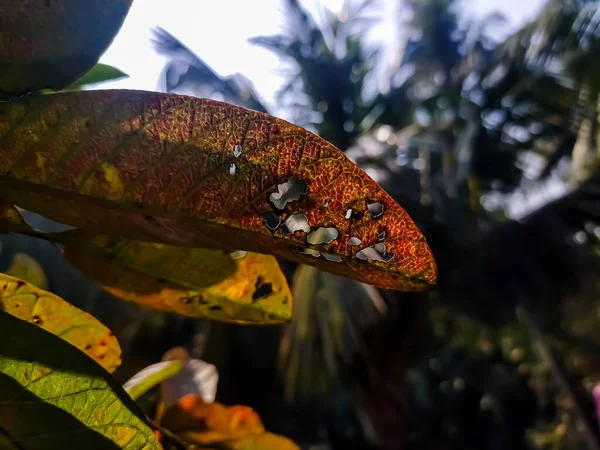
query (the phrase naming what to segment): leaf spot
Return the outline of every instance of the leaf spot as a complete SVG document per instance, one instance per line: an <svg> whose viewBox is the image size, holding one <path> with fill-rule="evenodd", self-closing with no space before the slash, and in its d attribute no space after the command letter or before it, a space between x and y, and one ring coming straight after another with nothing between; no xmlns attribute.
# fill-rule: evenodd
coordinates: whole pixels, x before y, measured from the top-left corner
<svg viewBox="0 0 600 450"><path fill-rule="evenodd" d="M222 310L222 307L219 305L214 305L209 307L209 310L214 311L218 311Z"/></svg>
<svg viewBox="0 0 600 450"><path fill-rule="evenodd" d="M240 145L236 145L235 144L233 153L234 157L238 158L243 152L242 146Z"/></svg>
<svg viewBox="0 0 600 450"><path fill-rule="evenodd" d="M272 212L268 212L268 213L263 214L262 219L265 224L269 230L274 231L278 229L281 224L281 219L277 215Z"/></svg>
<svg viewBox="0 0 600 450"><path fill-rule="evenodd" d="M378 202L373 202L375 203L371 203L367 204L367 207L372 218L374 219L379 217L383 214L384 210L384 206L383 204Z"/></svg>
<svg viewBox="0 0 600 450"><path fill-rule="evenodd" d="M281 226L281 231L286 235L290 235L298 231L302 231L306 233L310 232L310 228L311 229L306 216L304 213L290 215Z"/></svg>
<svg viewBox="0 0 600 450"><path fill-rule="evenodd" d="M337 229L333 227L321 227L316 230L308 234L307 238L307 242L312 245L325 244L329 244L338 237L339 233Z"/></svg>
<svg viewBox="0 0 600 450"><path fill-rule="evenodd" d="M230 257L234 260L239 260L243 258L247 255L247 251L239 250L235 251L233 251L230 253Z"/></svg>
<svg viewBox="0 0 600 450"><path fill-rule="evenodd" d="M389 262L394 258L394 254L386 251L386 247L384 243L379 243L374 246L363 249L357 252L356 255L357 258L363 260L367 260L383 262Z"/></svg>
<svg viewBox="0 0 600 450"><path fill-rule="evenodd" d="M340 262L342 262L342 258L338 255L326 253L321 253L321 254L326 260L339 263Z"/></svg>
<svg viewBox="0 0 600 450"><path fill-rule="evenodd" d="M296 246L296 251L301 254L314 256L315 257L320 257L320 252L315 250L298 246L297 248Z"/></svg>
<svg viewBox="0 0 600 450"><path fill-rule="evenodd" d="M363 242L357 237L351 237L348 241L349 245L353 246L357 246L361 244Z"/></svg>
<svg viewBox="0 0 600 450"><path fill-rule="evenodd" d="M275 207L280 210L284 209L286 204L293 201L299 200L302 195L306 195L308 191L308 186L305 181L293 175L287 182L278 185L278 192L271 194L269 198Z"/></svg>

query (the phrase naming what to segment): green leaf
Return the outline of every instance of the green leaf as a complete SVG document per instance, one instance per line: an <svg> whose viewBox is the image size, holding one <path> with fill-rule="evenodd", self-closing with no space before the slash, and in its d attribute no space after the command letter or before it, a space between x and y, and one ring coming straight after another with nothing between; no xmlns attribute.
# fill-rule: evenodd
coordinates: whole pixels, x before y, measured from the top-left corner
<svg viewBox="0 0 600 450"><path fill-rule="evenodd" d="M100 450L114 449L157 450L161 448L138 406L103 368L84 354L58 337L34 325L16 318L0 310L0 329L4 333L0 343L0 422L3 436L16 447L22 450L73 449Z"/></svg>
<svg viewBox="0 0 600 450"><path fill-rule="evenodd" d="M116 68L111 66L100 63L98 63L87 73L65 89L66 90L78 90L87 85L101 83L129 77L130 76Z"/></svg>
<svg viewBox="0 0 600 450"><path fill-rule="evenodd" d="M151 365L140 371L126 382L123 387L128 394L135 400L139 399L144 394L167 379L172 377L181 371L183 367L183 362L179 360L174 360L170 361L165 361Z"/></svg>

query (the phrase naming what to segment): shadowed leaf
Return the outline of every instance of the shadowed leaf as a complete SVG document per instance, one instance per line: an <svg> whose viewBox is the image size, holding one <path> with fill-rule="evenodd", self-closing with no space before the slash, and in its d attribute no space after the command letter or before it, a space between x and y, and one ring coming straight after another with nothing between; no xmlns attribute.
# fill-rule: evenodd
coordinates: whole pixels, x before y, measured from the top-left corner
<svg viewBox="0 0 600 450"><path fill-rule="evenodd" d="M0 94L18 94L46 88L57 90L64 88L90 70L110 44L120 28L130 8L132 0L109 0L101 2L83 2L76 0L34 0L26 2L17 2L4 1L0 2L0 81Z"/></svg>
<svg viewBox="0 0 600 450"><path fill-rule="evenodd" d="M43 269L39 263L32 257L23 253L17 253L14 257L11 266L6 271L8 275L26 281L39 289L46 290L48 289L47 279Z"/></svg>
<svg viewBox="0 0 600 450"><path fill-rule="evenodd" d="M250 407L237 405L228 407L218 403L207 403L198 395L191 394L184 397L176 404L167 409L161 425L173 432L177 433L183 440L191 444L206 446L211 445L226 449L253 450L298 450L297 446L289 439L266 432L259 416Z"/></svg>
<svg viewBox="0 0 600 450"><path fill-rule="evenodd" d="M39 289L25 281L0 273L0 309L22 320L35 324L47 331L58 336L81 350L101 364L106 370L113 371L121 364L121 350L117 341L110 330L89 314L68 303L59 297L49 292ZM3 331L3 337L11 334Z"/></svg>
<svg viewBox="0 0 600 450"><path fill-rule="evenodd" d="M143 414L135 403L102 367L63 340L33 325L0 311L0 328L4 333L0 343L0 421L3 435L17 448L24 450L60 449L75 448L88 450L125 449L157 450L161 448L152 431L143 419Z"/></svg>
<svg viewBox="0 0 600 450"><path fill-rule="evenodd" d="M291 319L292 297L286 280L275 258L267 255L248 253L242 257L220 250L183 248L164 244L142 242L99 235L95 236L80 232L68 232L61 235L66 243L64 256L76 267L89 277L96 280L113 295L155 309L177 313L186 316L241 323L280 323Z"/></svg>
<svg viewBox="0 0 600 450"><path fill-rule="evenodd" d="M331 144L301 128L267 115L214 101L174 95L132 91L88 91L26 98L0 105L0 185L6 200L59 222L98 232L117 234L139 240L159 241L176 245L269 253L382 287L404 290L421 290L436 283L436 265L426 241L406 212L379 186ZM279 227L289 216L304 214L314 238L307 244L308 232ZM291 179L306 183L306 190L286 189ZM363 259L356 256L359 251L372 248ZM360 239L361 245L349 245L351 237ZM386 240L378 243L378 235L386 230ZM266 224L268 215L276 215L278 220ZM273 197L282 209L273 207Z"/></svg>

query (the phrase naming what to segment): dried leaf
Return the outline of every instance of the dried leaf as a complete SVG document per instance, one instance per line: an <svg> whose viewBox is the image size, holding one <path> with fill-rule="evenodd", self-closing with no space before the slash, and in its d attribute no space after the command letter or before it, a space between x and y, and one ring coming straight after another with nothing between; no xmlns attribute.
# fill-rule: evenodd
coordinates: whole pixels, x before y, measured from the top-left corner
<svg viewBox="0 0 600 450"><path fill-rule="evenodd" d="M264 114L215 101L168 94L133 91L87 91L26 98L0 105L0 186L7 201L57 221L88 230L177 245L269 253L381 287L404 290L421 290L436 283L436 265L425 239L404 210L366 174L329 143L302 128ZM305 214L311 233L299 230L294 232L280 226L289 216ZM349 245L353 236L361 240L359 245ZM384 230L386 238L380 243L378 237ZM323 227L337 232L319 232Z"/></svg>
<svg viewBox="0 0 600 450"><path fill-rule="evenodd" d="M43 290L47 290L48 286L47 279L43 269L39 263L32 257L23 253L18 253L14 255L11 266L6 271L7 275L26 281L36 287Z"/></svg>
<svg viewBox="0 0 600 450"><path fill-rule="evenodd" d="M0 344L0 421L2 430L0 434L11 444L4 447L4 441L0 438L0 448L16 448L24 450L63 449L109 450L118 448L130 450L157 450L161 448L138 406L123 390L109 373L96 363L62 339L40 328L0 311L0 330L4 331Z"/></svg>
<svg viewBox="0 0 600 450"><path fill-rule="evenodd" d="M239 323L282 323L291 318L291 294L286 280L275 258L267 255L248 253L242 258L238 258L223 250L195 249L109 237L104 235L91 235L84 232L75 231L63 233L60 239L67 243L64 254L68 260L89 277L98 281L108 291L118 297L135 302L147 307L176 313L187 316Z"/></svg>
<svg viewBox="0 0 600 450"><path fill-rule="evenodd" d="M109 0L101 2L84 2L77 0L38 0L23 2L0 1L0 89L0 93L18 94L46 88L58 90L67 86L90 70L108 47L120 28L130 8L132 0Z"/></svg>
<svg viewBox="0 0 600 450"><path fill-rule="evenodd" d="M37 325L47 331L58 336L84 352L99 363L106 369L112 372L121 364L121 350L117 341L112 332L91 315L75 307L52 293L39 289L25 281L0 273L0 309L20 319ZM3 332L3 336L9 335Z"/></svg>

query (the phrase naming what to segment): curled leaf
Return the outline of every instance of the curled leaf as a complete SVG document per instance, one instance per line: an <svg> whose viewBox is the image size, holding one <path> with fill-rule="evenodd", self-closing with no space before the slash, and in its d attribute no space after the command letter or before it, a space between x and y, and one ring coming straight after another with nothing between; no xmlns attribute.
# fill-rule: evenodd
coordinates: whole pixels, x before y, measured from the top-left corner
<svg viewBox="0 0 600 450"><path fill-rule="evenodd" d="M18 94L46 88L57 90L64 88L90 70L108 47L120 28L130 8L132 0L109 0L101 2L84 2L77 0L36 0L24 2L0 1L0 90L0 94Z"/></svg>
<svg viewBox="0 0 600 450"><path fill-rule="evenodd" d="M40 289L22 280L0 273L0 309L20 319L36 325L68 342L82 351L102 365L106 370L113 371L121 364L121 350L117 341L112 332L91 315L73 306L54 294ZM3 337L8 335L3 332Z"/></svg>
<svg viewBox="0 0 600 450"><path fill-rule="evenodd" d="M175 361L164 361L154 364L143 369L127 381L123 386L126 392L130 395L132 399L136 400L156 386L180 372L183 366L181 361L173 360Z"/></svg>
<svg viewBox="0 0 600 450"><path fill-rule="evenodd" d="M275 258L267 255L248 253L242 257L233 256L228 251L179 247L163 244L142 242L75 231L63 233L61 239L67 243L64 254L69 261L90 278L97 280L107 291L116 296L155 309L172 312L187 316L239 323L282 323L291 317L291 294L286 280Z"/></svg>
<svg viewBox="0 0 600 450"><path fill-rule="evenodd" d="M1 448L36 449L81 449L96 450L115 449L138 450L157 450L161 448L138 406L103 368L65 341L41 328L0 311L0 329L4 333L0 342L0 444ZM3 446L7 440L10 446Z"/></svg>
<svg viewBox="0 0 600 450"><path fill-rule="evenodd" d="M406 212L364 172L330 143L299 127L267 115L215 101L168 94L133 91L87 91L26 98L0 105L0 186L7 201L57 221L91 231L174 245L269 253L381 287L404 290L422 290L436 283L437 273L433 257L425 239ZM279 225L293 215L305 214L308 223L293 233ZM357 252L380 243L385 250L381 258L357 258ZM307 230L330 229L325 237L307 242ZM346 219L348 209L354 213ZM385 230L384 241L378 241Z"/></svg>

